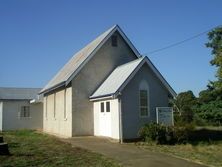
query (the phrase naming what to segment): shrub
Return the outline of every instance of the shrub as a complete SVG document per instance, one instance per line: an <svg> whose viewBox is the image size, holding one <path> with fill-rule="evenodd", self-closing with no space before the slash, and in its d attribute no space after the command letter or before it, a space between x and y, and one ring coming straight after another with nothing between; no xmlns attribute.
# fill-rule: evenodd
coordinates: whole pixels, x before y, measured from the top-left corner
<svg viewBox="0 0 222 167"><path fill-rule="evenodd" d="M174 129L174 138L176 139L176 143L181 144L183 143L184 144L188 142L189 138L189 137L191 133L194 129L194 128L193 124L187 124L183 126L178 127L180 126L175 126Z"/></svg>
<svg viewBox="0 0 222 167"><path fill-rule="evenodd" d="M145 141L152 141L156 140L157 135L159 127L159 125L157 123L153 122L149 123L151 124L145 124L139 131L139 133L138 133L141 138Z"/></svg>
<svg viewBox="0 0 222 167"><path fill-rule="evenodd" d="M139 131L139 135L145 142L154 141L158 144L168 144L185 143L188 141L191 130L192 132L194 128L195 127L191 124L183 126L174 126L176 127L170 126L166 126L162 125L152 122L152 123L144 125Z"/></svg>

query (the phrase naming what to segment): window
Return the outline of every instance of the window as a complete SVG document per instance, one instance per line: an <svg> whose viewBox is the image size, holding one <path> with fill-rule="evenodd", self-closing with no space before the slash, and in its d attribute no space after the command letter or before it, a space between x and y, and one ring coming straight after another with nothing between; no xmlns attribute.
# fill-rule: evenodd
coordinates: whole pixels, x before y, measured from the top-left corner
<svg viewBox="0 0 222 167"><path fill-rule="evenodd" d="M104 112L104 102L101 102L101 106L100 104L101 110L99 111Z"/></svg>
<svg viewBox="0 0 222 167"><path fill-rule="evenodd" d="M111 37L112 41L112 45L113 47L117 47L118 43L117 42L117 37L118 36L114 35Z"/></svg>
<svg viewBox="0 0 222 167"><path fill-rule="evenodd" d="M106 102L106 112L110 112L110 102Z"/></svg>
<svg viewBox="0 0 222 167"><path fill-rule="evenodd" d="M22 106L21 108L20 117L23 118L29 118L30 116L30 106Z"/></svg>
<svg viewBox="0 0 222 167"><path fill-rule="evenodd" d="M146 90L140 90L140 115L143 117L148 116L148 91Z"/></svg>

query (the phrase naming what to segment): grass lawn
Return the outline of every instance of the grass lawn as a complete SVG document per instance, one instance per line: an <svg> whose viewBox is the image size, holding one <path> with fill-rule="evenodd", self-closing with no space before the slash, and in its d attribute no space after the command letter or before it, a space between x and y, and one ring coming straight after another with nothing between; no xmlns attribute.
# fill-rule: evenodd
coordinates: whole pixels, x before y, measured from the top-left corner
<svg viewBox="0 0 222 167"><path fill-rule="evenodd" d="M37 132L38 131L24 130L18 131L9 131L0 133L4 137L4 141L9 144L9 150L11 154L10 156L0 156L0 167L27 167L31 166L35 167L42 166L40 167L68 166L72 166L93 167L91 166L100 167L115 167L119 166L117 163L99 154L93 153L83 149L79 148L74 148L69 144L65 143L61 141L55 137Z"/></svg>
<svg viewBox="0 0 222 167"><path fill-rule="evenodd" d="M222 167L222 141L219 141L215 142L210 142L212 143L204 142L196 144L172 145L174 146L168 145L157 145L153 143L146 143L140 142L142 143L137 143L138 146L149 150L155 152L159 152L169 154L178 157L193 161L199 163L214 167Z"/></svg>

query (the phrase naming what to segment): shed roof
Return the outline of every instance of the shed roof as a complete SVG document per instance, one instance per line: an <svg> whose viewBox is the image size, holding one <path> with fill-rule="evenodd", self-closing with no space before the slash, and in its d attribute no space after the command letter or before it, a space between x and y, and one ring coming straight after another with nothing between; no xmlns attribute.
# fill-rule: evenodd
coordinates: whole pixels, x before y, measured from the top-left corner
<svg viewBox="0 0 222 167"><path fill-rule="evenodd" d="M123 32L118 25L115 25L99 36L94 40L78 52L72 57L69 61L49 82L41 91L40 93L42 93L50 91L56 88L61 86L68 85L71 80L87 62L94 54L106 41L114 32L118 31L122 37L123 37L135 54L139 57L139 54L135 47L132 44Z"/></svg>
<svg viewBox="0 0 222 167"><path fill-rule="evenodd" d="M93 101L93 100L107 97L115 95L118 95L118 92L122 90L133 77L140 68L144 63L148 63L147 64L157 77L166 88L173 97L177 96L176 95L176 93L168 83L163 77L161 74L155 67L147 57L142 57L140 58L135 60L117 67L108 77L100 86L89 98Z"/></svg>
<svg viewBox="0 0 222 167"><path fill-rule="evenodd" d="M42 89L40 88L10 88L0 87L0 100L28 100L35 99L38 94L38 92Z"/></svg>

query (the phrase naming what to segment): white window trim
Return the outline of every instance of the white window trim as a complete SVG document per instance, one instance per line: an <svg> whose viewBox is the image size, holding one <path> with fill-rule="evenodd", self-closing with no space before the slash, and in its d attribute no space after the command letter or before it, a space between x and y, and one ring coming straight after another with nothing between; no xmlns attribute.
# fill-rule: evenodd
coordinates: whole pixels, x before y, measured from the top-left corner
<svg viewBox="0 0 222 167"><path fill-rule="evenodd" d="M112 112L111 111L111 102L109 101L105 101L105 112L107 112L107 103L109 103L109 112L108 113Z"/></svg>
<svg viewBox="0 0 222 167"><path fill-rule="evenodd" d="M140 118L149 118L150 116L150 94L149 89L141 89L143 88L139 89L139 114ZM141 106L140 103L140 91L142 90L146 90L147 91L147 115L141 115L141 108L144 108L142 107L146 108L145 106Z"/></svg>
<svg viewBox="0 0 222 167"><path fill-rule="evenodd" d="M105 104L106 102L105 101L101 101L100 104L100 113L106 113L104 112L106 112L105 109L106 111ZM102 102L103 104L103 112L102 111Z"/></svg>

